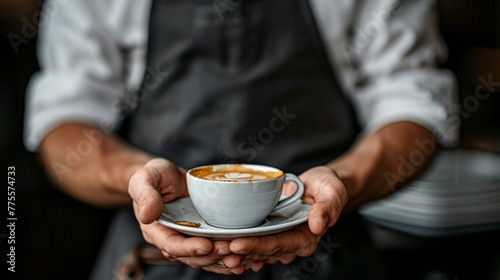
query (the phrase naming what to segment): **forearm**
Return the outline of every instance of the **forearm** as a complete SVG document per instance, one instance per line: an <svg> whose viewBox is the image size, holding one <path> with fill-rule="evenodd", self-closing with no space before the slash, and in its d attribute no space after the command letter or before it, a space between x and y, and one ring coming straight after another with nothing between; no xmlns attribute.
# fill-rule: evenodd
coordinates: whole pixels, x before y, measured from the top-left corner
<svg viewBox="0 0 500 280"><path fill-rule="evenodd" d="M127 192L129 178L136 170L140 168L152 157L129 146L117 137L111 134L106 134L91 126L83 124L72 123L62 125L50 132L42 141L39 152L42 161L49 175L60 188L76 198L95 205L108 206L129 204L131 200Z"/></svg>
<svg viewBox="0 0 500 280"><path fill-rule="evenodd" d="M353 209L365 202L386 196L407 183L421 172L430 161L436 149L437 145L431 132L419 125L409 122L399 122L386 126L371 134L366 135L359 139L345 155L327 164L336 171L346 186L349 199L345 209Z"/></svg>

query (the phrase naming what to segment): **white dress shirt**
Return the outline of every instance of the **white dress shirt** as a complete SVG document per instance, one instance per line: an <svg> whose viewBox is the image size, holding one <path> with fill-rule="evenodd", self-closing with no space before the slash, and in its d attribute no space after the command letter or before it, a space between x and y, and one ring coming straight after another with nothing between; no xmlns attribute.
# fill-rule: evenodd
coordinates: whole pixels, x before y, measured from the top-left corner
<svg viewBox="0 0 500 280"><path fill-rule="evenodd" d="M436 63L446 56L446 49L439 36L434 0L394 0L310 0L317 24L338 79L345 93L353 103L365 132L373 131L389 123L404 120L418 123L433 131L443 146L455 146L458 138L459 123L457 114L453 111L456 93L454 78L451 72L436 68ZM111 131L121 123L128 108L123 107L122 101L139 88L145 71L148 18L151 1L144 0L47 0L44 5L40 26L38 56L41 70L31 78L27 91L27 103L25 133L25 144L28 150L36 151L43 137L52 129L65 122L75 121L93 124L106 131ZM230 1L237 4L242 1Z"/></svg>

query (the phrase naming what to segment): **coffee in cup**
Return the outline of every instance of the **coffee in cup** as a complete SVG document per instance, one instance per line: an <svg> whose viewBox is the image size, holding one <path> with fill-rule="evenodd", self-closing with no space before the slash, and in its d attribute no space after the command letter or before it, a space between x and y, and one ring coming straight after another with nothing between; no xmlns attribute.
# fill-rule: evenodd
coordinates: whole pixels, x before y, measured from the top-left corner
<svg viewBox="0 0 500 280"><path fill-rule="evenodd" d="M197 211L205 220L210 225L223 228L245 228L257 226L262 223L269 214L293 203L301 198L304 192L303 184L296 175L284 172L276 168L262 165L244 164L219 164L196 167L187 172L187 184L192 203ZM288 182L294 182L297 187L294 194L280 201L283 185Z"/></svg>
<svg viewBox="0 0 500 280"><path fill-rule="evenodd" d="M264 170L248 167L248 165L234 164L230 165L206 166L196 168L191 171L191 174L199 178L208 180L219 181L232 181L236 182L240 181L253 181L270 179L278 177L283 175L283 172L280 170Z"/></svg>

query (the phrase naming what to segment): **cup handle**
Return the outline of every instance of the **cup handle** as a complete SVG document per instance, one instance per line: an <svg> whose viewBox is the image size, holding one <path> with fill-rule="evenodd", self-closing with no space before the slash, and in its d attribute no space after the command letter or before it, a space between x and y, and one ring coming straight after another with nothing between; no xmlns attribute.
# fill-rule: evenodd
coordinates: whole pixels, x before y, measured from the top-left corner
<svg viewBox="0 0 500 280"><path fill-rule="evenodd" d="M296 190L294 194L278 202L277 206L272 210L275 211L283 208L290 205L298 200L303 196L304 192L304 186L300 179L295 175L290 173L286 173L284 177L284 184L290 182L294 182L297 186Z"/></svg>

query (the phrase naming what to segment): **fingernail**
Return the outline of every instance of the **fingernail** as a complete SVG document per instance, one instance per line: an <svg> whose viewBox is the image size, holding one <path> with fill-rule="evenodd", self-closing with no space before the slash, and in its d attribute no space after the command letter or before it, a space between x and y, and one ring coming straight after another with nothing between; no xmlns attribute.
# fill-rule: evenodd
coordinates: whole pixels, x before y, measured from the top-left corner
<svg viewBox="0 0 500 280"><path fill-rule="evenodd" d="M226 266L223 262L222 260L218 260L215 264L219 267L226 268Z"/></svg>
<svg viewBox="0 0 500 280"><path fill-rule="evenodd" d="M240 251L235 251L235 253L242 255L248 255L250 251L248 250L238 250Z"/></svg>
<svg viewBox="0 0 500 280"><path fill-rule="evenodd" d="M205 255L209 253L209 252L201 250L202 249L197 249L196 252L197 255Z"/></svg>
<svg viewBox="0 0 500 280"><path fill-rule="evenodd" d="M233 269L230 271L234 274L235 274L239 275L243 273L243 271L240 271Z"/></svg>
<svg viewBox="0 0 500 280"><path fill-rule="evenodd" d="M230 254L231 252L221 249L218 249L217 252L218 255L224 255L222 256Z"/></svg>

